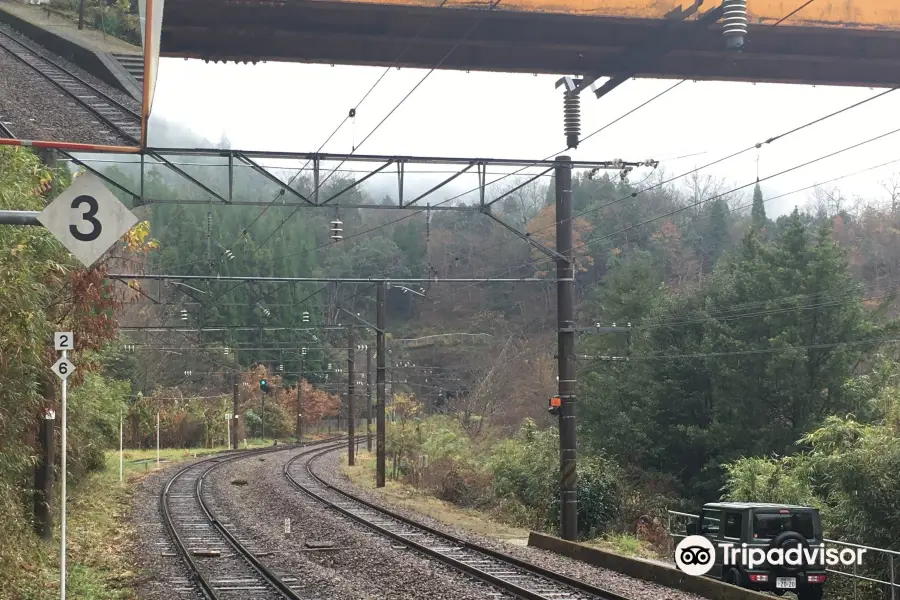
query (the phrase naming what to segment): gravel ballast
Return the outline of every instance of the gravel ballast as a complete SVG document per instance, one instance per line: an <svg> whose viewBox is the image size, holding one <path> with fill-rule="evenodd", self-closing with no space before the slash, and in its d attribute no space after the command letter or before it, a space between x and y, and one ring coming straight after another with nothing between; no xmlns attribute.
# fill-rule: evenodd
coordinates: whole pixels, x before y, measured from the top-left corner
<svg viewBox="0 0 900 600"><path fill-rule="evenodd" d="M315 473L337 488L435 529L477 544L512 556L553 571L637 600L706 600L700 596L646 582L612 571L595 567L554 553L531 547L523 547L455 528L426 516L388 502L378 495L355 486L340 470L341 462L341 452L335 452L316 460L313 469Z"/></svg>
<svg viewBox="0 0 900 600"><path fill-rule="evenodd" d="M493 593L492 589L445 566L422 557L400 545L375 535L368 529L328 510L290 485L282 474L283 465L300 450L295 449L223 464L207 476L204 485L204 496L220 520L237 533L238 537L264 556L264 563L277 573L296 577L301 583L291 584L295 589L313 597L334 600L388 599L481 600ZM285 533L285 518L291 518L290 533ZM337 550L321 550L309 547L325 545ZM247 485L233 485L232 481L246 480Z"/></svg>
<svg viewBox="0 0 900 600"><path fill-rule="evenodd" d="M137 542L133 554L133 559L137 572L135 590L140 600L195 600L199 597L188 578L189 571L180 558L164 526L159 508L159 498L163 487L182 467L197 461L191 460L175 464L151 473L141 481L134 493L131 515L131 522L137 533Z"/></svg>

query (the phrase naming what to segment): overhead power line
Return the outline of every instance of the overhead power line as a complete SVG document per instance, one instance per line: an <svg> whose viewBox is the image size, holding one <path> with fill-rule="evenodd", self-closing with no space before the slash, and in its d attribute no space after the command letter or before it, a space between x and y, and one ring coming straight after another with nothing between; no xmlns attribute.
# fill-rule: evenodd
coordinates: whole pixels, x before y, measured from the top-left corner
<svg viewBox="0 0 900 600"><path fill-rule="evenodd" d="M490 6L485 12L472 26L458 42L420 79L370 132L352 149L351 154L355 153L405 102L411 96L459 47L471 35L484 19L486 14L500 4L501 0L493 0ZM259 244L254 252L260 249L299 211L302 207L298 206L273 231L270 235ZM316 194L334 174L333 170L316 188L312 193ZM342 161L337 168L341 167L346 161Z"/></svg>
<svg viewBox="0 0 900 600"><path fill-rule="evenodd" d="M819 350L875 344L875 345L900 343L900 339L894 338L874 338L874 339L827 343L798 346L787 346L776 348L755 349L734 351L682 354L678 353L664 354L631 354L626 357L627 361L634 360L673 360L696 359L767 354L787 354L805 350ZM591 363L602 361L606 358L582 355L577 358L586 359Z"/></svg>
<svg viewBox="0 0 900 600"><path fill-rule="evenodd" d="M573 246L573 250L585 247L591 244L608 239L649 224L701 205L755 185L761 182L775 178L858 148L870 143L880 140L900 132L900 127L819 157L793 166L762 178L755 178L754 180L726 191L685 205L606 235L594 237L580 244ZM530 261L517 266L495 270L494 273L508 273L527 266L536 267L552 261L549 259L541 259L534 261ZM494 278L489 274L485 274L487 282Z"/></svg>

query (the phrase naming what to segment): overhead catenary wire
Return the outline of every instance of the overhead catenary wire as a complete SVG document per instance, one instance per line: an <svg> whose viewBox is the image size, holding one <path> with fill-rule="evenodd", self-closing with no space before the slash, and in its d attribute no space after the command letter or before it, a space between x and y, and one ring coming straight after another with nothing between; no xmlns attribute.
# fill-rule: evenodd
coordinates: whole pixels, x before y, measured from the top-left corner
<svg viewBox="0 0 900 600"><path fill-rule="evenodd" d="M755 177L752 181L701 200L688 204L606 235L594 237L580 244L573 246L573 250L620 235L637 228L720 198L767 180L772 179L849 151L900 132L900 127L887 132L808 161L767 176L758 181ZM474 283L455 290L450 293L457 293L474 286L494 280L499 280L495 274L508 274L525 267L538 267L555 259L549 258L533 261L529 261L510 267L497 269L487 274L483 274L485 281Z"/></svg>
<svg viewBox="0 0 900 600"><path fill-rule="evenodd" d="M669 178L605 204L573 214L572 220L596 212L613 205L636 197L693 174L737 157L763 146L780 140L880 98L898 89L891 88L815 119L768 138L761 142L754 143L742 149L680 174ZM422 213L428 209L422 209L415 212L368 229L345 237L345 239L350 239L371 233ZM662 95L658 94L649 100L600 128L582 140L584 141ZM294 253L273 257L273 261L299 256L325 248L333 244L322 244L314 248ZM474 251L480 253L517 241L520 238L511 238L500 242L479 248ZM475 188L439 203L435 206L454 200L479 189ZM531 232L532 234L554 227L559 223L555 221L549 225ZM502 179L502 177L485 185L490 185ZM662 93L670 91L676 86L671 86ZM443 263L445 267L449 264L448 260ZM418 267L425 266L425 263L419 263Z"/></svg>
<svg viewBox="0 0 900 600"><path fill-rule="evenodd" d="M598 236L573 246L573 250L581 248L591 244L611 238L626 232L660 220L720 198L724 197L757 184L792 172L882 139L900 132L900 127L865 140L793 166L762 178L758 180L755 178L751 181L733 188L725 192L717 193L710 197L693 202L619 230L602 236ZM529 264L536 266L550 261L548 260L543 259ZM615 201L606 205L612 204L619 201Z"/></svg>
<svg viewBox="0 0 900 600"><path fill-rule="evenodd" d="M390 65L384 69L381 74L321 145L317 151L319 153L351 118L353 118L360 107L409 49L414 42L418 40L425 28L436 16L432 15L429 19L416 33L414 37L401 51ZM282 189L254 220L247 227L243 228L241 236L245 235L248 231L284 193ZM309 158L303 167L292 176L286 185L290 186L309 164ZM437 8L443 8L448 0L442 0ZM240 239L240 235L228 248L229 250Z"/></svg>
<svg viewBox="0 0 900 600"><path fill-rule="evenodd" d="M796 346L790 345L781 347L730 351L694 353L686 354L678 353L662 354L630 354L625 362L635 360L676 360L714 358L751 355L789 353L806 350L820 350L873 344L877 345L900 343L900 338L874 338L865 340L856 340ZM578 356L589 363L602 362L603 358L588 356Z"/></svg>
<svg viewBox="0 0 900 600"><path fill-rule="evenodd" d="M494 9L503 0L493 0L483 16L481 16L455 45L440 59L438 63L427 72L375 126L358 144L354 146L350 154L354 154L377 131L436 70L440 68L443 64L476 29L484 19L486 14ZM288 215L273 231L270 235L257 246L255 252L267 243L284 225L290 219L302 208L299 206ZM316 188L313 193L318 192L333 175L333 170ZM343 165L345 161L338 164L338 168Z"/></svg>

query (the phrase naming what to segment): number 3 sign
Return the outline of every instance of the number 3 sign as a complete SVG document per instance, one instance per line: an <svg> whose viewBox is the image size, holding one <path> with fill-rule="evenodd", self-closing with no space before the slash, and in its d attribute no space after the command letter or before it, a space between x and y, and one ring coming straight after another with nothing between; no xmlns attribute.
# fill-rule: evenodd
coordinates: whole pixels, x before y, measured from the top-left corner
<svg viewBox="0 0 900 600"><path fill-rule="evenodd" d="M134 226L138 220L103 184L99 177L91 173L84 173L76 178L72 184L41 212L37 219L52 232L75 257L87 267L92 266L114 243Z"/></svg>

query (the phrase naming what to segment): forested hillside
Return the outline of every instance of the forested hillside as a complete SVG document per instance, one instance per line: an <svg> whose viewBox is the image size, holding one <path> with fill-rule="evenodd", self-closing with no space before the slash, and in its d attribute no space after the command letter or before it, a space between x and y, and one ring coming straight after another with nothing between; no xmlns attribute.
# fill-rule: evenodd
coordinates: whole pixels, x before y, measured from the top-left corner
<svg viewBox="0 0 900 600"><path fill-rule="evenodd" d="M611 175L574 174L578 324L629 327L628 334L583 333L577 341L579 438L583 534L632 529L641 515L662 517L666 508L688 508L722 497L808 502L822 506L830 533L851 540L897 547L900 525L890 513L900 452L897 432L896 297L900 251L896 196L848 200L836 189L815 189L801 209L771 220L766 214L768 198L759 186L728 194L733 186L700 173L668 184L662 172L645 170L636 183ZM235 170L234 198L261 204L223 206L176 174L158 166L142 182L149 204L134 209L150 226L114 260L117 272L315 277L536 277L539 282L391 286L387 294L389 369L395 420L389 443L398 476L414 471L418 452L426 452L443 475L430 474L436 490L462 505L502 501L504 516L546 526L554 520L556 447L546 399L555 392L555 264L529 244L476 211L362 210L344 206L396 202L383 187L356 186L329 209L294 208L296 200L247 167ZM164 444L190 446L222 443L235 365L243 371L244 436L260 435L262 404L257 382L268 377L278 390L267 407L267 435L290 436L301 364L311 421L336 415L346 382L346 331L340 329L301 332L288 329L351 324L355 315L374 321L374 287L369 284L300 284L194 281L187 285L126 282L99 288L105 271L79 272L46 232L4 229L0 308L4 317L0 379L3 486L25 481L34 449L34 420L50 394L39 387L51 358L44 349L54 326L90 318L95 325L72 325L89 340L99 367L82 384L116 391L91 394L96 403L109 399L108 416L123 407L129 419L128 443L147 446L153 439L155 412L161 410ZM519 188L493 207L493 214L547 246L554 245L554 181L548 176ZM3 208L36 208L53 196L45 188L49 177L27 151L2 151ZM88 278L101 294L106 312L61 314L53 299L64 278ZM229 187L224 161L185 156L179 167L221 193ZM133 190L142 185L134 163L99 164L103 173ZM278 171L300 193L312 192L312 174ZM357 174L339 172L319 192L327 196L345 189ZM215 331L116 331L117 327L162 326ZM512 176L487 193L494 198L526 181ZM343 223L343 241L330 240L329 221ZM374 338L360 329L353 343L374 346ZM435 204L453 195L441 190L431 200ZM365 351L355 359L358 372L364 371Z"/></svg>

